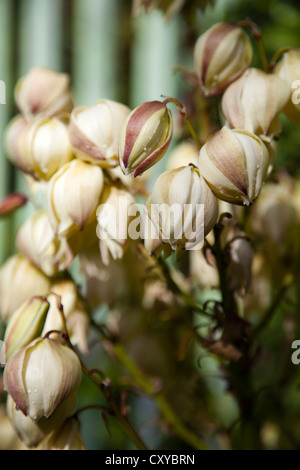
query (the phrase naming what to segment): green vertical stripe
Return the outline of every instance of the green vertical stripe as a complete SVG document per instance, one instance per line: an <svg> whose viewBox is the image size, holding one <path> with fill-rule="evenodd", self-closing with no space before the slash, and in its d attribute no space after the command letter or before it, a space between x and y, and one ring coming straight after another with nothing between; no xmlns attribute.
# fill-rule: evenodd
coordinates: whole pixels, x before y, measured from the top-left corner
<svg viewBox="0 0 300 470"><path fill-rule="evenodd" d="M12 2L9 0L0 0L0 79L5 83L5 104L0 104L0 200L10 192L9 163L5 156L3 144L3 133L12 111L12 88L11 84L12 80L12 66L11 47L13 38L12 31ZM11 217L0 220L0 264L5 260L10 253L11 247Z"/></svg>
<svg viewBox="0 0 300 470"><path fill-rule="evenodd" d="M114 99L118 99L118 87L119 77L117 77L118 44L117 39L118 13L119 0L74 0L73 35L73 86L76 105L91 105L100 98Z"/></svg>

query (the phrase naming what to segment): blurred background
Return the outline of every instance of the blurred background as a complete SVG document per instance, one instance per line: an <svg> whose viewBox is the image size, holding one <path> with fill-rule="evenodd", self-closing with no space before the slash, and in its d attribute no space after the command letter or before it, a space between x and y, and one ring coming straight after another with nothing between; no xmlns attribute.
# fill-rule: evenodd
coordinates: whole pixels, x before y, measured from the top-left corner
<svg viewBox="0 0 300 470"><path fill-rule="evenodd" d="M300 47L300 10L298 1L262 0L221 0L209 1L186 0L178 13L168 19L160 8L148 14L142 10L133 15L133 2L129 0L0 0L0 79L6 83L6 103L0 105L0 130L1 140L7 123L17 112L14 101L14 88L17 80L35 66L43 66L71 74L75 105L88 105L103 97L122 102L132 108L147 100L158 99L163 95L184 99L188 86L176 70L177 66L193 67L193 47L198 36L215 23L221 21L238 21L248 17L260 26L267 54L270 59L278 49L285 46ZM127 448L131 446L117 426L113 429L111 438L100 415L95 416L95 410L82 414L83 437L89 449ZM289 122L282 117L283 130L279 143L277 165L285 166L291 175L299 173L300 134L298 126ZM0 221L0 264L14 252L14 234L30 208L26 206L11 217ZM5 157L5 149L0 145L0 199L14 190L22 190L23 184L17 172ZM234 422L236 404L222 394L223 386L218 387L214 381L213 393L220 398L213 403L220 412L224 422ZM134 420L138 427L155 419L155 406L145 398L136 400L134 408ZM165 436L149 425L144 430L144 436L153 448L173 448L182 444L171 440L164 442ZM87 386L80 404L85 405L94 400L98 392ZM266 434L271 444L277 429L267 421ZM288 417L294 413L293 407L288 409ZM112 376L115 371L110 364Z"/></svg>

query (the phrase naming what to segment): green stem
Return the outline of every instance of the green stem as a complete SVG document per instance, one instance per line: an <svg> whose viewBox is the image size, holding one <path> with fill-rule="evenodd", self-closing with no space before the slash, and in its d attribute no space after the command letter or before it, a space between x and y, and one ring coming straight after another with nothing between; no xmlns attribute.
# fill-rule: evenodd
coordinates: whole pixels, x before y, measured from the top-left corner
<svg viewBox="0 0 300 470"><path fill-rule="evenodd" d="M184 107L180 101L175 98L171 97L167 97L164 101L163 103L167 104L167 103L171 102L175 104L178 108L180 113L184 120L189 131L199 150L201 149L202 145L200 140L188 117L186 112L186 108Z"/></svg>
<svg viewBox="0 0 300 470"><path fill-rule="evenodd" d="M159 408L161 413L164 417L172 426L175 433L194 449L201 450L207 450L206 445L190 430L180 421L164 396L160 392L156 394L151 383L148 379L140 370L127 354L124 349L120 344L113 345L115 354L120 361L129 371L134 378L136 382L146 393L154 398Z"/></svg>
<svg viewBox="0 0 300 470"><path fill-rule="evenodd" d="M136 446L140 450L147 450L146 446L137 433L131 424L127 417L122 414L114 399L105 384L105 380L101 380L94 375L97 374L103 379L104 375L101 370L95 369L91 370L87 368L79 356L77 355L81 364L82 370L87 376L105 395L105 397L112 410L112 414L117 420L120 425L128 436ZM67 329L63 306L60 301L61 300L58 295L58 307L62 320L65 332L64 333L64 338L67 342L72 350L77 354L75 349L70 341L69 336Z"/></svg>
<svg viewBox="0 0 300 470"><path fill-rule="evenodd" d="M165 278L170 289L175 293L181 296L184 301L186 305L192 309L202 313L204 315L211 317L205 310L202 305L196 302L192 296L188 293L183 291L173 279L170 273L169 268L167 264L163 258L159 257L158 256L157 260L163 272Z"/></svg>
<svg viewBox="0 0 300 470"><path fill-rule="evenodd" d="M250 27L253 36L257 44L258 51L262 62L263 67L265 72L269 72L270 67L268 61L267 57L262 38L262 36L261 32L259 28L253 21L248 18L237 23L241 26L246 26Z"/></svg>

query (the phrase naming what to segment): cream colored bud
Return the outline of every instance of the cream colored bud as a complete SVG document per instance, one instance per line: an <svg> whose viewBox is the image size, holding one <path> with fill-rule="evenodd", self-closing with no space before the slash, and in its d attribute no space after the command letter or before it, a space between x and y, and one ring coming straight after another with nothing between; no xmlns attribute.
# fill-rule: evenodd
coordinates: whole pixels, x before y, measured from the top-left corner
<svg viewBox="0 0 300 470"><path fill-rule="evenodd" d="M241 295L245 295L249 288L251 280L252 274L252 265L254 253L250 243L248 239L241 237L236 238L230 243L229 254L229 262L227 268L228 288L233 291Z"/></svg>
<svg viewBox="0 0 300 470"><path fill-rule="evenodd" d="M7 451L18 450L25 450L27 449L24 443L20 439L11 423L10 419L6 411L6 407L4 403L0 407L0 451L9 450Z"/></svg>
<svg viewBox="0 0 300 470"><path fill-rule="evenodd" d="M36 339L24 348L12 356L6 364L4 371L4 383L8 392L12 397L19 409L27 416L34 420L38 420L43 417L49 418L65 400L77 390L81 380L81 367L80 362L76 354L69 348L48 337Z"/></svg>
<svg viewBox="0 0 300 470"><path fill-rule="evenodd" d="M13 165L17 167L20 170L24 172L32 175L33 171L33 167L31 162L28 158L27 153L27 141L28 129L31 125L25 120L24 116L19 114L14 117L8 124L5 130L4 137L4 141L5 149L7 156Z"/></svg>
<svg viewBox="0 0 300 470"><path fill-rule="evenodd" d="M285 106L283 110L287 117L293 122L300 123L300 48L296 49L291 49L283 54L282 58L280 60L277 64L274 70L274 73L284 80L288 84L290 88L290 97Z"/></svg>
<svg viewBox="0 0 300 470"><path fill-rule="evenodd" d="M43 296L47 295L51 283L48 277L47 277L31 263L28 259L21 255L17 254L12 256L5 261L0 270L0 313L4 322L7 322L14 312L28 299L33 296Z"/></svg>
<svg viewBox="0 0 300 470"><path fill-rule="evenodd" d="M287 246L287 240L293 236L293 226L297 226L297 214L296 209L293 203L295 196L295 189L292 180L283 178L276 182L268 181L264 186L258 199L251 209L249 221L249 227L254 233L268 242L268 245L274 244L278 247L291 246L291 240Z"/></svg>
<svg viewBox="0 0 300 470"><path fill-rule="evenodd" d="M239 77L250 65L252 61L253 52L250 40L244 30L235 23L226 22L222 22L214 25L197 39L194 49L194 67L206 96L214 96L220 94L228 85Z"/></svg>
<svg viewBox="0 0 300 470"><path fill-rule="evenodd" d="M44 417L38 420L34 420L29 416L25 416L17 406L13 399L9 394L7 397L6 409L11 425L23 443L29 448L37 447L50 433L52 433L61 427L65 421L74 411L76 403L76 394L72 394L70 397L63 401L63 402L56 410L52 416L48 419Z"/></svg>
<svg viewBox="0 0 300 470"><path fill-rule="evenodd" d="M31 123L28 129L27 140L27 158L32 163L33 171L37 178L42 179L49 180L58 169L73 158L73 150L70 142L67 124L67 122L57 117L50 118L40 118Z"/></svg>
<svg viewBox="0 0 300 470"><path fill-rule="evenodd" d="M73 102L70 87L70 80L69 75L49 69L41 67L34 67L23 77L18 81L15 90L15 99L17 106L21 113L25 116L26 120L31 120L37 116L51 116L62 111L70 111L73 106Z"/></svg>
<svg viewBox="0 0 300 470"><path fill-rule="evenodd" d="M199 155L198 164L201 174L206 180L212 190L217 197L229 203L249 205L256 199L259 194L266 177L269 165L269 155L265 145L260 138L253 134L244 130L231 130L224 126L220 131L216 132L201 149Z"/></svg>
<svg viewBox="0 0 300 470"><path fill-rule="evenodd" d="M119 154L119 162L122 170L125 175L132 173L134 176L138 176L158 162L165 154L169 146L172 136L173 131L172 116L170 111L167 107L166 103L158 101L152 101L144 103L133 110L127 118L123 125L120 137Z"/></svg>
<svg viewBox="0 0 300 470"><path fill-rule="evenodd" d="M97 219L98 223L97 230L97 234L100 241L100 251L103 262L106 266L109 262L109 253L113 259L118 259L122 258L127 241L130 236L128 229L131 218L134 214L129 213L135 204L135 201L133 197L128 191L113 185L110 185L105 188L99 205L97 209Z"/></svg>
<svg viewBox="0 0 300 470"><path fill-rule="evenodd" d="M9 158L16 167L23 172L32 176L36 179L40 179L49 180L54 173L64 164L73 158L73 150L69 139L68 128L65 119L54 117L50 117L38 118L30 122L25 122L22 116L16 116L7 126L5 137L6 150Z"/></svg>
<svg viewBox="0 0 300 470"><path fill-rule="evenodd" d="M19 252L25 256L39 269L45 273L49 277L57 275L58 273L68 269L73 259L73 255L65 237L58 237L51 225L46 211L37 211L23 222L19 228L16 235L16 246Z"/></svg>
<svg viewBox="0 0 300 470"><path fill-rule="evenodd" d="M197 165L199 151L197 145L191 141L184 141L176 146L173 151L169 155L166 160L167 170L172 170L184 166L191 164Z"/></svg>
<svg viewBox="0 0 300 470"><path fill-rule="evenodd" d="M148 214L154 224L158 229L162 241L169 244L174 251L179 248L184 249L191 249L203 242L205 236L210 232L217 220L218 212L218 206L217 201L211 190L197 168L193 165L191 165L164 172L160 175L154 184L151 194L147 203Z"/></svg>
<svg viewBox="0 0 300 470"><path fill-rule="evenodd" d="M232 128L243 129L258 135L262 138L265 136L272 138L274 135L278 135L281 129L278 115L282 111L288 100L290 95L290 89L286 82L277 75L265 73L264 71L254 68L249 68L242 76L228 87L223 96L222 101L222 111L227 121L227 125Z"/></svg>
<svg viewBox="0 0 300 470"><path fill-rule="evenodd" d="M7 325L5 332L4 339L6 350L6 360L8 360L12 355L35 339L41 335L49 308L49 303L44 297L33 297L23 303L11 317Z"/></svg>
<svg viewBox="0 0 300 470"><path fill-rule="evenodd" d="M110 100L102 99L92 106L83 106L74 108L71 114L69 129L70 138L77 157L98 164L103 167L112 167L118 165L118 150L120 130L124 121L130 112L129 108L123 104Z"/></svg>
<svg viewBox="0 0 300 470"><path fill-rule="evenodd" d="M47 296L50 306L44 326L43 330L41 334L42 336L53 330L63 331L63 327L62 316L60 310L60 305L62 306L68 332L71 341L74 346L78 346L81 352L85 354L88 352L88 348L87 339L89 330L90 320L83 301L78 292L78 288L72 280L64 280L56 281L50 288L51 293Z"/></svg>
<svg viewBox="0 0 300 470"><path fill-rule="evenodd" d="M62 426L53 433L46 437L41 443L38 448L38 450L74 450L87 450L82 440L80 429L80 423L77 418L73 417L69 417Z"/></svg>
<svg viewBox="0 0 300 470"><path fill-rule="evenodd" d="M68 236L75 231L82 230L85 225L93 221L96 217L96 212L103 186L103 173L100 167L86 163L80 160L75 159L62 167L52 178L49 183L48 189L47 200L48 213L51 224L60 236Z"/></svg>

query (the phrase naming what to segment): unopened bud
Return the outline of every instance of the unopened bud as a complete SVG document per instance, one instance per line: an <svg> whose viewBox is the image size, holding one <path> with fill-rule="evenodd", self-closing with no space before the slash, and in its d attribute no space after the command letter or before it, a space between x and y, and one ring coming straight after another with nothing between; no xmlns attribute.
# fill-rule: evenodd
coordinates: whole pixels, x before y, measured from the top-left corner
<svg viewBox="0 0 300 470"><path fill-rule="evenodd" d="M10 395L7 396L6 411L13 428L21 440L28 448L36 447L51 433L55 431L61 427L66 419L73 413L76 403L76 394L73 394L63 402L56 410L52 416L48 419L44 417L38 420L34 420L29 416L25 416L17 406L13 399Z"/></svg>
<svg viewBox="0 0 300 470"><path fill-rule="evenodd" d="M87 450L82 440L80 429L80 423L77 418L73 417L69 417L62 426L43 440L37 450Z"/></svg>
<svg viewBox="0 0 300 470"><path fill-rule="evenodd" d="M262 138L265 136L272 137L280 132L280 124L278 116L288 101L290 94L290 89L286 82L278 76L274 74L268 74L261 70L254 68L249 68L242 76L228 87L223 96L222 101L222 107L223 113L227 121L227 125L232 128L243 129L258 135Z"/></svg>
<svg viewBox="0 0 300 470"><path fill-rule="evenodd" d="M66 236L77 230L82 230L84 226L96 218L96 211L103 186L103 173L100 167L75 159L62 167L51 179L48 186L47 203L49 219L53 227L59 235Z"/></svg>
<svg viewBox="0 0 300 470"><path fill-rule="evenodd" d="M81 367L80 362L76 354L69 348L46 336L45 338L38 338L12 356L6 364L4 371L4 382L6 389L25 416L30 416L33 420L37 420L43 417L50 418L57 408L71 395L75 392L79 385L81 380Z"/></svg>
<svg viewBox="0 0 300 470"><path fill-rule="evenodd" d="M98 164L103 167L109 167L118 165L118 150L120 130L125 119L130 112L129 108L123 104L110 100L102 99L92 106L83 106L74 108L71 114L69 129L70 138L77 157Z"/></svg>
<svg viewBox="0 0 300 470"><path fill-rule="evenodd" d="M43 296L47 295L51 284L49 279L26 258L20 254L16 254L7 259L0 269L0 314L4 322L7 322L13 313L27 300L33 296Z"/></svg>
<svg viewBox="0 0 300 470"><path fill-rule="evenodd" d="M290 120L297 123L300 123L300 48L296 49L291 49L284 53L282 57L274 69L274 73L284 80L289 85L290 89L290 97L285 106L283 111Z"/></svg>
<svg viewBox="0 0 300 470"><path fill-rule="evenodd" d="M73 255L65 237L58 237L51 225L46 211L37 211L23 222L20 226L16 235L16 246L20 253L27 257L34 265L49 277L54 276L68 268L73 260Z"/></svg>
<svg viewBox="0 0 300 470"><path fill-rule="evenodd" d="M213 26L198 38L194 48L194 67L206 96L214 96L220 94L228 85L239 77L250 65L252 61L253 52L250 40L244 30L235 23L225 22L221 22Z"/></svg>
<svg viewBox="0 0 300 470"><path fill-rule="evenodd" d="M259 194L267 174L269 163L269 155L265 145L260 138L253 134L244 130L231 130L224 126L220 131L216 132L201 149L199 155L198 164L201 174L206 180L210 187L218 198L227 202L240 205L249 205L256 199Z"/></svg>
<svg viewBox="0 0 300 470"><path fill-rule="evenodd" d="M162 158L168 149L172 136L173 129L171 112L167 107L166 103L158 101L152 101L144 103L133 110L127 118L122 128L120 139L119 154L119 163L124 174L127 175L133 172L133 176L138 176L146 170L150 168Z"/></svg>
<svg viewBox="0 0 300 470"><path fill-rule="evenodd" d="M130 213L130 208L136 203L133 197L128 191L113 185L105 187L98 209L97 207L97 219L98 223L97 230L97 234L100 240L100 250L102 257L102 261L106 266L109 262L109 253L115 259L121 259L123 254L129 234L128 231L129 221L131 220Z"/></svg>
<svg viewBox="0 0 300 470"><path fill-rule="evenodd" d="M61 309L63 309L63 314L65 319L69 337L73 345L78 347L83 354L87 353L88 349L87 339L89 328L89 317L84 305L84 303L79 294L77 285L71 280L60 280L51 285L51 293L47 296L50 306L44 326L44 328L41 334L44 335L53 330L63 331L64 326L62 319Z"/></svg>
<svg viewBox="0 0 300 470"><path fill-rule="evenodd" d="M31 120L37 116L51 116L62 111L70 111L73 106L73 102L70 87L70 79L68 75L50 69L39 67L34 67L23 77L18 82L15 89L15 99L18 108L27 120Z"/></svg>
<svg viewBox="0 0 300 470"><path fill-rule="evenodd" d="M5 331L4 340L6 348L6 361L15 353L22 348L41 335L49 308L49 303L44 297L32 297L21 305L17 311L13 314L8 323Z"/></svg>
<svg viewBox="0 0 300 470"><path fill-rule="evenodd" d="M197 168L193 164L173 170L166 171L159 176L154 185L150 196L147 205L149 216L160 234L160 238L171 246L173 250L182 249L191 249L203 242L205 236L210 232L217 220L218 212L218 206L217 201L214 195Z"/></svg>

